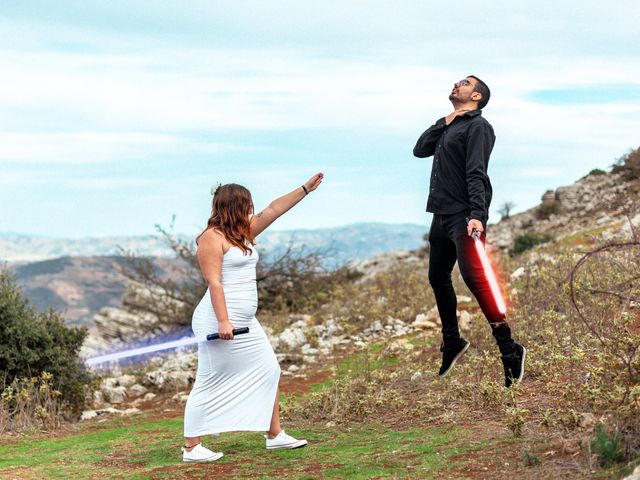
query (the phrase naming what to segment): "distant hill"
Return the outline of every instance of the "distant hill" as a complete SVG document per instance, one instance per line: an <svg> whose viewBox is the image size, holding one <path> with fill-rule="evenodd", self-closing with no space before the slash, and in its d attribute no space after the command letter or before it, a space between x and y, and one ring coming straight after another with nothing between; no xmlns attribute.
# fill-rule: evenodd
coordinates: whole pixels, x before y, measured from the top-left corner
<svg viewBox="0 0 640 480"><path fill-rule="evenodd" d="M335 260L340 263L366 258L374 254L401 249L411 249L419 247L422 243L422 237L427 230L426 226L411 224L360 223L341 227L317 229L278 231L267 231L258 238L260 249L264 251L277 252L293 242L296 246L305 245L313 249L331 247L335 254ZM146 256L162 257L171 256L171 251L161 237L153 235L141 236L94 237L75 239L36 237L15 233L0 233L0 262L33 262L63 257L80 257L120 255L122 249ZM194 236L178 235L180 239L190 242Z"/></svg>
<svg viewBox="0 0 640 480"><path fill-rule="evenodd" d="M160 237L152 236L91 238L81 239L56 239L38 238L13 233L0 235L0 262L6 262L32 303L40 309L53 308L64 312L65 319L69 324L87 325L100 308L108 306L119 307L126 280L117 270L127 260L119 254L121 248L141 255L155 257L157 265L166 266L171 262L172 252ZM265 232L259 239L258 247L263 257L273 256L285 250L290 243L296 248L303 245L312 250L321 249L331 253L326 263L330 268L350 261L367 258L380 253L405 249L414 249L422 246L426 228L418 225L368 224L364 223L328 229ZM186 240L192 237L180 236Z"/></svg>

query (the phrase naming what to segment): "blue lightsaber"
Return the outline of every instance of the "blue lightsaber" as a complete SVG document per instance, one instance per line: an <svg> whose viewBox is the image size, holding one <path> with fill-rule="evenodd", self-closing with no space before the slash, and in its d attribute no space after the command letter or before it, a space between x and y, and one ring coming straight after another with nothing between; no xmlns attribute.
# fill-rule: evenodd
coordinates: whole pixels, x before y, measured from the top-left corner
<svg viewBox="0 0 640 480"><path fill-rule="evenodd" d="M198 342L202 341L202 337L189 337L181 339L143 347L135 348L118 352L111 353L90 358L85 361L86 366L91 366L146 354L166 350L177 348L194 344ZM233 330L234 336L249 333L249 327L241 327ZM215 340L219 338L219 333L214 333L206 336L207 341Z"/></svg>

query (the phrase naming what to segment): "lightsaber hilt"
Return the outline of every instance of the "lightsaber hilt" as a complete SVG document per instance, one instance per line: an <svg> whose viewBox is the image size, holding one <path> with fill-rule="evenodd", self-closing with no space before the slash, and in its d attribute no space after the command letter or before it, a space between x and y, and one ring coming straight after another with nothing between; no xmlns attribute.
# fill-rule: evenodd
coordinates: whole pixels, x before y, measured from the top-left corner
<svg viewBox="0 0 640 480"><path fill-rule="evenodd" d="M237 335L249 333L249 327L242 327L240 328L234 328L233 331L233 336ZM206 336L206 339L209 341L219 339L219 335L218 333L214 333Z"/></svg>

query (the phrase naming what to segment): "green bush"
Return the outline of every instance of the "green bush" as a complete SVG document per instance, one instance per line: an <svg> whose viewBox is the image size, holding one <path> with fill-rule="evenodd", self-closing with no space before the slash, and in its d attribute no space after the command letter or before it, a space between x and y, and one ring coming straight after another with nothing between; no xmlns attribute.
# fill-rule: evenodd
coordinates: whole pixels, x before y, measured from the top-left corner
<svg viewBox="0 0 640 480"><path fill-rule="evenodd" d="M624 454L621 448L621 432L617 430L610 436L606 431L603 424L596 424L596 436L592 439L591 446L594 452L598 454L599 461L601 466L606 468L607 467L624 460Z"/></svg>
<svg viewBox="0 0 640 480"><path fill-rule="evenodd" d="M554 239L550 234L525 233L516 237L513 248L509 252L511 256L517 255L525 251L530 249L539 244L545 243Z"/></svg>
<svg viewBox="0 0 640 480"><path fill-rule="evenodd" d="M37 377L47 372L53 376L54 388L61 392L61 400L69 412L75 414L82 409L84 402L84 386L89 377L77 354L87 334L86 328L70 328L65 325L59 313L52 310L41 312L31 307L12 277L5 272L0 272L0 358L0 385L11 385L16 379Z"/></svg>
<svg viewBox="0 0 640 480"><path fill-rule="evenodd" d="M592 169L586 176L593 176L606 175L607 172L601 169L597 168L596 169Z"/></svg>

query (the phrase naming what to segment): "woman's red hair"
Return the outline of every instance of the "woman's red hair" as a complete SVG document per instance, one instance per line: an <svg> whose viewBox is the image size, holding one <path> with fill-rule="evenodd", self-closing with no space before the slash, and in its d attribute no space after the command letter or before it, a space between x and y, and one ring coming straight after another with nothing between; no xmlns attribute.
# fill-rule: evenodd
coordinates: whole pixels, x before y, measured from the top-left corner
<svg viewBox="0 0 640 480"><path fill-rule="evenodd" d="M254 239L251 234L250 223L250 217L253 213L254 209L251 195L248 189L238 184L226 184L218 187L214 194L212 202L212 210L205 229L196 239L197 244L202 235L209 229L215 229L223 234L229 243L241 249L245 253L252 253L248 244L254 245Z"/></svg>

